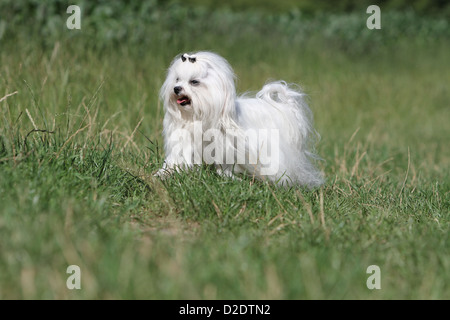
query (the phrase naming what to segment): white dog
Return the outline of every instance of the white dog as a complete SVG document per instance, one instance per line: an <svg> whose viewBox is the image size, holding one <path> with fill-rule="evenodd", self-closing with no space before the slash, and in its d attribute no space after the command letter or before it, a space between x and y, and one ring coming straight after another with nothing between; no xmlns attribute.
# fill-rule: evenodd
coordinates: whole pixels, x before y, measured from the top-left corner
<svg viewBox="0 0 450 320"><path fill-rule="evenodd" d="M171 64L165 81L160 92L164 105L165 115L163 123L164 146L166 158L162 169L158 170L157 175L162 177L176 170L185 169L204 163L214 165L221 174L232 176L237 173L246 173L259 179L268 180L281 185L302 185L308 187L315 187L323 183L322 175L311 162L317 157L310 150L313 138L317 135L312 126L312 115L304 99L305 94L282 81L267 83L254 98L236 96L234 72L228 62L220 56L211 52L197 52L192 54L183 54L176 57Z"/></svg>

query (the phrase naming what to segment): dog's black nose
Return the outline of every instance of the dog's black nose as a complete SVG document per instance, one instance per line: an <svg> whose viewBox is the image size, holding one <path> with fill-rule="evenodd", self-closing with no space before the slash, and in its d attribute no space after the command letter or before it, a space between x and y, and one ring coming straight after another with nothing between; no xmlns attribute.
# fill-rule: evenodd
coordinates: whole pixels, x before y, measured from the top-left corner
<svg viewBox="0 0 450 320"><path fill-rule="evenodd" d="M176 86L175 88L174 86L174 91L177 96L180 92L181 92L183 88L180 86Z"/></svg>

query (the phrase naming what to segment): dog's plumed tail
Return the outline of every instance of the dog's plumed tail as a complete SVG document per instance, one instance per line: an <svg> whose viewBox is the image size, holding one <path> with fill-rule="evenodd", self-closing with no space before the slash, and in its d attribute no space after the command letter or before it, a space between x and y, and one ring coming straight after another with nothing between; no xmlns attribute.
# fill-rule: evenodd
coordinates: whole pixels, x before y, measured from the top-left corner
<svg viewBox="0 0 450 320"><path fill-rule="evenodd" d="M300 184L311 188L323 184L323 175L312 163L319 158L314 151L314 147L316 142L320 137L313 127L313 116L306 101L307 96L302 91L300 87L296 85L289 85L283 81L269 82L256 94L256 98L262 100L271 105L274 109L278 110L279 117L273 117L274 127L280 129L280 156L285 160L280 162L286 164L285 175L277 178L282 182L288 184Z"/></svg>

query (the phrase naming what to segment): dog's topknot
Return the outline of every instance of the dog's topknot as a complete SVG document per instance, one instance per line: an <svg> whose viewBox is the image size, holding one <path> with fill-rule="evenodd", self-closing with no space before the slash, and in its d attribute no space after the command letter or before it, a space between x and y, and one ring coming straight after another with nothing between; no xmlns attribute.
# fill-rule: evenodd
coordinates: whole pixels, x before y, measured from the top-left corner
<svg viewBox="0 0 450 320"><path fill-rule="evenodd" d="M195 56L191 56L186 53L182 55L181 58L181 59L184 63L185 62L187 58L191 63L195 63L196 62L196 58Z"/></svg>

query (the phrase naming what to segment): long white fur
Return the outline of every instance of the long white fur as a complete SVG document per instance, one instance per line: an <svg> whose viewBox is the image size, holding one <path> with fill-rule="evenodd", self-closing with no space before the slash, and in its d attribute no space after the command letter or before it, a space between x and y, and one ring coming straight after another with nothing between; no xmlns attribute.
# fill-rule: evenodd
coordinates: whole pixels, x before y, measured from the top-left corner
<svg viewBox="0 0 450 320"><path fill-rule="evenodd" d="M195 138L210 130L222 136L215 140L215 161L213 162L221 173L228 175L245 172L262 180L268 180L284 186L301 185L311 188L323 184L323 174L313 166L313 161L317 158L311 150L314 142L314 138L318 136L312 125L312 114L305 100L305 95L300 89L281 81L268 83L252 98L245 96L236 97L235 76L230 64L222 57L214 53L202 51L190 54L184 54L183 57L195 58L195 60L181 59L182 55L175 57L168 70L167 77L160 91L161 98L164 103L165 114L163 124L164 147L166 156L163 168L158 171L157 175L164 176L175 170L189 168L200 162L211 162L211 160L205 161L204 152L208 146L208 140ZM245 143L245 159L259 158L263 146L273 151L276 156L269 157L270 165L278 170L269 174L263 174L263 165L235 161L243 149L237 147L239 143ZM271 130L279 135L276 144L269 138L260 137L255 144L246 134L248 130ZM182 106L177 103L177 95L173 92L176 86L182 87L182 94L188 96L192 102L188 105ZM180 154L180 131L184 135L191 135L185 139L191 142L189 146L184 144L184 153ZM230 162L226 155L227 151L235 155L234 161ZM195 78L200 83L194 86L189 82Z"/></svg>

